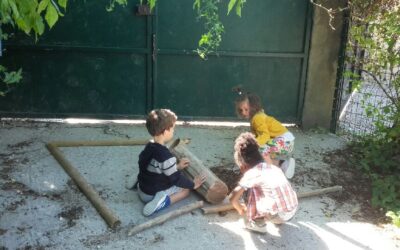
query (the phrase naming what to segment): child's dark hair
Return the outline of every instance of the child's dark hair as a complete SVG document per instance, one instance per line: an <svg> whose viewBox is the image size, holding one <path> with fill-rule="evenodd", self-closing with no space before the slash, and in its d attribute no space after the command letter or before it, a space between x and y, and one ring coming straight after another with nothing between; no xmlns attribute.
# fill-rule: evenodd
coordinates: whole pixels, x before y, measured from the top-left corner
<svg viewBox="0 0 400 250"><path fill-rule="evenodd" d="M155 109L150 112L146 120L146 127L151 136L156 136L162 134L164 131L172 127L176 121L177 117L174 112L168 109Z"/></svg>
<svg viewBox="0 0 400 250"><path fill-rule="evenodd" d="M234 90L238 95L238 96L235 101L236 114L237 113L240 117L240 113L238 109L238 105L246 101L249 103L249 111L250 117L253 117L255 114L263 109L261 100L258 95L247 92L245 93L243 89L239 86L232 88L233 92Z"/></svg>
<svg viewBox="0 0 400 250"><path fill-rule="evenodd" d="M259 151L259 146L253 134L249 133L250 132L246 132L241 134L240 134L235 141L234 149L235 151L234 157L237 165L240 166L244 164L248 167L252 167L264 161L264 160L262 156Z"/></svg>

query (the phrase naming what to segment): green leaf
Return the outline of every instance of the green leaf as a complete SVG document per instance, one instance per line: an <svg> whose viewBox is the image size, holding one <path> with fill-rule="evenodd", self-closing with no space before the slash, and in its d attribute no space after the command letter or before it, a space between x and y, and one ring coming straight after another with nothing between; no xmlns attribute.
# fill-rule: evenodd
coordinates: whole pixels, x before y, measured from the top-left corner
<svg viewBox="0 0 400 250"><path fill-rule="evenodd" d="M203 34L201 37L200 41L199 39L199 46L201 46L209 43L209 36L208 34Z"/></svg>
<svg viewBox="0 0 400 250"><path fill-rule="evenodd" d="M193 9L198 9L199 10L201 5L201 1L199 0L195 0L193 5Z"/></svg>
<svg viewBox="0 0 400 250"><path fill-rule="evenodd" d="M241 17L241 13L242 5L243 4L239 3L236 5L236 14L240 17Z"/></svg>
<svg viewBox="0 0 400 250"><path fill-rule="evenodd" d="M67 5L67 0L58 0L58 4L63 8L66 9Z"/></svg>
<svg viewBox="0 0 400 250"><path fill-rule="evenodd" d="M37 9L37 13L39 14L46 9L48 5L50 0L42 0L39 4Z"/></svg>
<svg viewBox="0 0 400 250"><path fill-rule="evenodd" d="M36 19L34 28L35 32L39 35L42 35L45 29L45 24L44 26L43 19L41 18L37 18L39 19Z"/></svg>
<svg viewBox="0 0 400 250"><path fill-rule="evenodd" d="M49 4L47 8L46 15L45 14L45 19L47 22L50 28L52 28L57 21L59 16L57 11L53 5L51 4Z"/></svg>
<svg viewBox="0 0 400 250"><path fill-rule="evenodd" d="M21 19L23 18L19 18L15 20L16 24L17 24L18 28L25 32L28 36L31 30L30 26L27 25L25 21L26 20Z"/></svg>
<svg viewBox="0 0 400 250"><path fill-rule="evenodd" d="M150 8L150 11L152 11L155 6L156 2L156 0L148 0Z"/></svg>
<svg viewBox="0 0 400 250"><path fill-rule="evenodd" d="M19 70L15 72L16 71L8 72L4 72L5 77L4 77L3 81L7 84L12 84L20 82L20 81L22 78L22 69L19 69Z"/></svg>
<svg viewBox="0 0 400 250"><path fill-rule="evenodd" d="M238 0L230 0L229 4L228 5L228 10L227 14L229 15L230 12L233 8Z"/></svg>

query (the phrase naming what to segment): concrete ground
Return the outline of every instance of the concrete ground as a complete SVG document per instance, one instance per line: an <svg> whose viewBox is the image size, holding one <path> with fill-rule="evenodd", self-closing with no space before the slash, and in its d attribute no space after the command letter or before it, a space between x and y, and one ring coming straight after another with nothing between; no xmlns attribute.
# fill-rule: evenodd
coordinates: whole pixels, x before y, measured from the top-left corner
<svg viewBox="0 0 400 250"><path fill-rule="evenodd" d="M363 208L353 197L345 197L348 193L301 199L298 213L291 222L277 227L268 224L269 234L263 235L250 232L243 228L239 215L234 212L219 214L203 215L199 209L132 236L127 236L127 231L132 227L148 220L141 213L143 205L138 198L136 192L125 188L125 181L138 173L137 158L143 146L89 147L61 148L62 152L96 190L123 223L117 230L111 230L45 147L49 141L149 139L144 124L121 124L111 123L77 124L70 120L65 123L57 123L2 120L0 125L0 249L232 249L400 249L400 231L390 225L375 225L366 218L356 219ZM319 131L305 132L292 128L296 138L295 155L297 166L293 184L298 192L336 185L334 174L342 171L332 162L343 157L338 152L345 147L345 142L337 136ZM233 168L232 148L235 137L250 128L245 126L237 127L211 127L183 124L176 127L176 138L192 138L188 148L209 167ZM201 198L193 193L188 199L172 206L164 213Z"/></svg>

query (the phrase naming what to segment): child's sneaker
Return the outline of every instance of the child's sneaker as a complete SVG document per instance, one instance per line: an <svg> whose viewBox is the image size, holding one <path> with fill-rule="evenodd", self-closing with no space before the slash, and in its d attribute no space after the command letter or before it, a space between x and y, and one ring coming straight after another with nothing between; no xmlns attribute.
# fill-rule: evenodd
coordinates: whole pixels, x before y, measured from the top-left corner
<svg viewBox="0 0 400 250"><path fill-rule="evenodd" d="M263 234L267 233L267 227L265 221L261 222L250 220L245 223L246 228L252 231L258 232L259 233L263 233Z"/></svg>
<svg viewBox="0 0 400 250"><path fill-rule="evenodd" d="M159 191L161 192L157 192L153 199L145 205L143 209L143 213L145 216L149 216L169 206L170 204L170 199L168 195L163 191Z"/></svg>
<svg viewBox="0 0 400 250"><path fill-rule="evenodd" d="M281 168L287 178L287 179L291 179L294 175L295 171L295 162L294 158L290 158L289 160L286 160L282 163Z"/></svg>

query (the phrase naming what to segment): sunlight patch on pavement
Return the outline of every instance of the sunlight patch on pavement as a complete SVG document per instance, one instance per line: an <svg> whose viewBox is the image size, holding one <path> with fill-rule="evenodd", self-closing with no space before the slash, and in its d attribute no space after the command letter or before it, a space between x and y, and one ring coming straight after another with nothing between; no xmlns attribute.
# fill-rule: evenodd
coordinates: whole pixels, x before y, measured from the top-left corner
<svg viewBox="0 0 400 250"><path fill-rule="evenodd" d="M327 247L329 249L368 249L371 247L365 244L368 237L364 232L357 232L357 229L351 226L352 223L327 223L326 225L322 227L311 222L298 221L298 225L299 224L306 227L313 231L317 235L318 235ZM353 234L363 234L364 239L353 238ZM334 229L332 227L333 224L337 225L341 224L340 230ZM346 227L349 231L347 232L343 231ZM379 249L385 249L384 247Z"/></svg>
<svg viewBox="0 0 400 250"><path fill-rule="evenodd" d="M253 241L252 237L251 232L250 232L244 228L244 225L242 220L237 220L239 221L229 222L219 222L211 223L209 224L214 224L219 226L223 228L236 234L242 238L244 243L245 249L257 249L256 246Z"/></svg>
<svg viewBox="0 0 400 250"><path fill-rule="evenodd" d="M374 225L369 223L355 222L330 222L326 224L328 230L336 235L340 236L341 238L346 239L355 243L355 244L362 245L362 247L376 249L394 249L392 244L387 244L393 240L388 234L383 233L384 229L379 228ZM381 240L386 235L386 240Z"/></svg>

